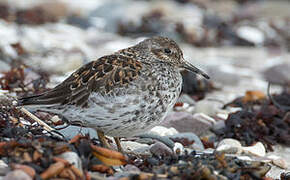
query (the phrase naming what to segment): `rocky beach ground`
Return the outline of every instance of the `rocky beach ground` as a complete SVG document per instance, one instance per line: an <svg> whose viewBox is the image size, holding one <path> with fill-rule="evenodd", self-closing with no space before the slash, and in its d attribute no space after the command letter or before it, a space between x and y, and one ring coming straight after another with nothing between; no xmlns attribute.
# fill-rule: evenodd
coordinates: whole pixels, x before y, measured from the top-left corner
<svg viewBox="0 0 290 180"><path fill-rule="evenodd" d="M19 179L149 179L290 179L290 93L289 89L290 55L290 1L208 0L162 0L158 1L140 0L108 1L104 0L94 1L87 0L19 1L9 1L1 0L0 5L0 180ZM76 69L90 61L135 44L145 38L154 35L167 36L177 41L184 53L186 59L209 74L212 79L208 81L190 73L182 72L184 83L182 93L173 109L161 124L145 134L135 137L121 139L126 154L102 148L93 129L71 125L55 114L29 110L37 117L49 125L53 130L43 127L21 109L14 106L13 101L16 97L39 93L54 87Z"/></svg>

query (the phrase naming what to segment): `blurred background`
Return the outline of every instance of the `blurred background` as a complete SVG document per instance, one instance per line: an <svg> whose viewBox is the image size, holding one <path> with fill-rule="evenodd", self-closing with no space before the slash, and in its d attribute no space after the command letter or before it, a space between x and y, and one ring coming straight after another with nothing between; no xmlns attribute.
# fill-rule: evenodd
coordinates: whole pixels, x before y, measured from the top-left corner
<svg viewBox="0 0 290 180"><path fill-rule="evenodd" d="M212 79L210 83L198 82L193 82L192 75L183 74L189 77L189 86L183 88L187 93L196 92L205 87L210 90L213 86L219 90L211 93L213 97L227 102L249 90L259 90L266 91L267 81L280 84L286 84L290 82L288 74L290 70L289 60L290 42L290 2L286 0L95 0L27 0L23 1L15 0L0 0L0 72L7 72L13 67L17 68L21 67L27 75L23 80L24 84L15 76L8 82L2 79L1 85L2 89L9 89L25 85L33 79L33 85L40 90L50 80L48 87L52 87L66 77L74 70L86 63L99 57L134 44L147 37L155 35L167 36L178 42L185 53L185 58L208 73Z"/></svg>

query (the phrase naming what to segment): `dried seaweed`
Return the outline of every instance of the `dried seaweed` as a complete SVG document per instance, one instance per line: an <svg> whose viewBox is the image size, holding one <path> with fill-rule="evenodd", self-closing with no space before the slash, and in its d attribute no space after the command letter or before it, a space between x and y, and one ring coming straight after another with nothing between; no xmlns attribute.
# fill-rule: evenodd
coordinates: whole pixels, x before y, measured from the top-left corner
<svg viewBox="0 0 290 180"><path fill-rule="evenodd" d="M290 121L289 110L280 108L276 106L271 99L275 100L279 104L285 106L290 106L290 92L284 91L280 94L274 94L272 98L268 99L262 99L251 101L244 101L245 98L238 98L226 106L236 106L244 108L240 111L230 114L225 123L226 127L220 131L214 132L224 139L225 137L238 139L239 140L246 145L251 145L256 142L260 141L266 146L268 150L272 150L272 146L279 143L285 145L290 146Z"/></svg>

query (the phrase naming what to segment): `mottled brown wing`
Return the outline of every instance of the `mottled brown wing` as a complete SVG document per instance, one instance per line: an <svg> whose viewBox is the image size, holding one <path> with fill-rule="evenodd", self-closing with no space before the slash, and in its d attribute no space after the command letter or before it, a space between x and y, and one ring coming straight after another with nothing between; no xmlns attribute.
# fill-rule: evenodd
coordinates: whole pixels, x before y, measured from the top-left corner
<svg viewBox="0 0 290 180"><path fill-rule="evenodd" d="M73 104L79 106L85 106L89 96L93 92L98 92L103 95L108 94L116 87L124 86L130 82L136 79L139 75L142 67L140 62L133 59L129 57L116 54L116 55L105 56L95 61L93 61L85 65L76 71L60 84L53 89L49 91L42 94L23 98L19 99L19 105L34 105L40 104L44 105L59 104Z"/></svg>

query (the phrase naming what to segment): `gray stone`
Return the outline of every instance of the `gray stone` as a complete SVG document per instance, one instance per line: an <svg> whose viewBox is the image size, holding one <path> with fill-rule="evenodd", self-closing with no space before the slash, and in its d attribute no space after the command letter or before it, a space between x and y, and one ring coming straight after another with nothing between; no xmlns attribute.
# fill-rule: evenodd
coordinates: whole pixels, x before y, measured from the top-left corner
<svg viewBox="0 0 290 180"><path fill-rule="evenodd" d="M164 144L160 142L157 142L150 147L150 151L153 155L160 156L168 156L173 155L173 151L167 146Z"/></svg>
<svg viewBox="0 0 290 180"><path fill-rule="evenodd" d="M273 158L273 156L280 157L282 157L279 159L283 159L285 161L285 166L286 168L289 172L290 170L290 155L289 157L290 151L290 147L280 145L276 145L274 146L274 150L273 152L269 152L267 153L267 157L271 158L272 160ZM277 160L276 163L279 163ZM283 163L282 161L282 164L281 165L284 166L284 165L282 165Z"/></svg>
<svg viewBox="0 0 290 180"><path fill-rule="evenodd" d="M168 127L166 127L160 126L156 126L154 127L148 132L154 134L161 136L166 136L171 135L178 134L178 132L175 128L171 127L166 128Z"/></svg>
<svg viewBox="0 0 290 180"><path fill-rule="evenodd" d="M185 112L173 112L169 114L161 124L163 126L167 127L171 127L175 128L178 132L192 132L196 134L197 135L202 135L212 127L212 123L207 121L205 121L195 118L194 117L192 114Z"/></svg>
<svg viewBox="0 0 290 180"><path fill-rule="evenodd" d="M221 120L219 121L217 121L212 127L213 131L217 132L223 129L224 127L225 129L225 121Z"/></svg>
<svg viewBox="0 0 290 180"><path fill-rule="evenodd" d="M280 179L280 177L281 173L286 172L288 171L284 169L282 169L276 166L272 166L270 170L269 171L268 173L267 171L266 177L276 179Z"/></svg>
<svg viewBox="0 0 290 180"><path fill-rule="evenodd" d="M192 105L196 103L193 98L192 98L187 94L181 94L177 101L178 102L186 103Z"/></svg>
<svg viewBox="0 0 290 180"><path fill-rule="evenodd" d="M239 81L240 83L241 77L237 74L233 72L235 71L234 67L228 65L226 66L225 64L225 67L221 66L209 66L207 71L214 82L218 82L224 85L231 85L233 86L238 85Z"/></svg>
<svg viewBox="0 0 290 180"><path fill-rule="evenodd" d="M9 172L9 167L8 166L4 161L0 160L0 176L5 176L3 175L7 174L8 170Z"/></svg>
<svg viewBox="0 0 290 180"><path fill-rule="evenodd" d="M261 45L265 40L265 36L263 32L257 28L249 26L242 26L237 29L237 34L240 38L245 39L245 40L253 43L257 45Z"/></svg>
<svg viewBox="0 0 290 180"><path fill-rule="evenodd" d="M264 71L264 76L268 82L269 81L270 83L281 84L286 84L290 82L290 78L289 74L290 70L290 65L289 63L285 63L283 64L282 64L271 67L268 69Z"/></svg>
<svg viewBox="0 0 290 180"><path fill-rule="evenodd" d="M5 180L32 180L32 178L27 174L23 171L21 170L13 170L15 171L11 171L2 179Z"/></svg>
<svg viewBox="0 0 290 180"><path fill-rule="evenodd" d="M241 154L242 150L242 146L240 142L238 140L229 138L225 138L227 139L223 139L218 145L216 149L218 151L227 153L232 154Z"/></svg>
<svg viewBox="0 0 290 180"><path fill-rule="evenodd" d="M82 127L76 126L69 126L63 129L57 131L59 132L65 136L66 138L70 139L74 137L75 136L80 133L85 134L89 134L91 138L98 138L96 131L94 129Z"/></svg>
<svg viewBox="0 0 290 180"><path fill-rule="evenodd" d="M189 132L185 133L180 133L175 135L167 136L171 139L177 140L175 141L178 142L192 142L194 143L190 145L191 148L197 150L204 150L204 148L203 144L200 139L196 134Z"/></svg>
<svg viewBox="0 0 290 180"><path fill-rule="evenodd" d="M142 144L137 142L129 141L122 141L121 144L125 152L129 152L127 153L133 152L138 154L142 154L146 155L150 154L149 151L150 146L146 144Z"/></svg>
<svg viewBox="0 0 290 180"><path fill-rule="evenodd" d="M126 164L128 165L125 165L123 170L125 171L136 172L141 172L141 170L137 167L131 164Z"/></svg>
<svg viewBox="0 0 290 180"><path fill-rule="evenodd" d="M198 101L195 105L195 107L194 112L197 113L201 113L205 114L209 116L214 116L216 115L218 111L222 106L221 102L214 101L205 99L205 100Z"/></svg>

